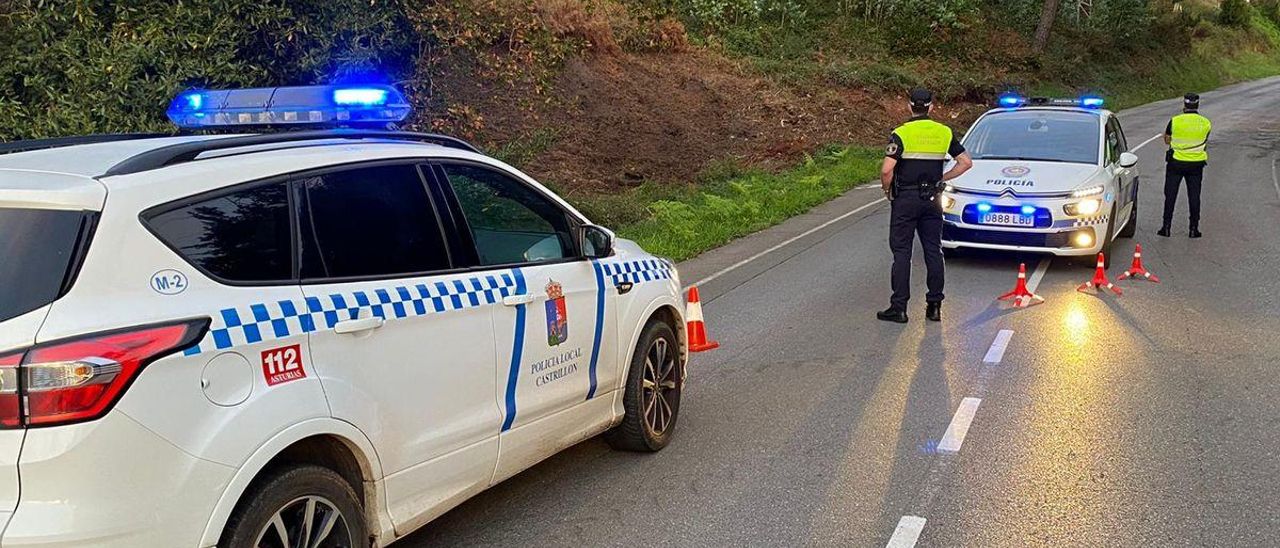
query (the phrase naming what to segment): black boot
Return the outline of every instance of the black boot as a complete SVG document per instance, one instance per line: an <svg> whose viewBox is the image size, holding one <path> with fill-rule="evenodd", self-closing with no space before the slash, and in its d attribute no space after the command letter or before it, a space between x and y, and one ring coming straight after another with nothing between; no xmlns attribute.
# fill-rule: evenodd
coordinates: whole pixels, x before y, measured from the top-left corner
<svg viewBox="0 0 1280 548"><path fill-rule="evenodd" d="M1167 225L1163 225L1161 229L1157 231L1156 235L1163 237L1170 237L1171 233L1170 226L1166 224Z"/></svg>
<svg viewBox="0 0 1280 548"><path fill-rule="evenodd" d="M899 323L908 323L908 318L905 311L892 307L885 310L877 312L876 316L878 320Z"/></svg>
<svg viewBox="0 0 1280 548"><path fill-rule="evenodd" d="M931 321L937 322L941 322L941 302L931 302L927 303L926 312L926 318Z"/></svg>
<svg viewBox="0 0 1280 548"><path fill-rule="evenodd" d="M1189 231L1189 237L1194 239L1195 238L1201 238L1202 234L1197 227L1191 227Z"/></svg>

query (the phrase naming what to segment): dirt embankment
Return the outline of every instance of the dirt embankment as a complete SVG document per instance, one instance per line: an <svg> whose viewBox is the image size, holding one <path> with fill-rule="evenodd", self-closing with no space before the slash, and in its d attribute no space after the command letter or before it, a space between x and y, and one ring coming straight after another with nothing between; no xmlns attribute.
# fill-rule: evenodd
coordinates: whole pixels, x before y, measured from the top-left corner
<svg viewBox="0 0 1280 548"><path fill-rule="evenodd" d="M568 193L607 193L649 182L676 184L693 181L713 163L729 160L742 164L772 168L793 164L806 153L831 143L880 145L890 130L907 116L905 100L900 96L873 95L858 89L817 83L805 88L784 85L758 75L714 51L681 45L675 51L630 54L611 44L612 37L594 31L599 46L566 61L550 79L548 89L541 94L525 93L519 85L495 93L493 87L470 81L442 82L451 100L468 105L484 120L480 141L497 147L541 134L535 152L516 160L518 167ZM935 117L958 124L972 119L982 107L969 104L941 105Z"/></svg>

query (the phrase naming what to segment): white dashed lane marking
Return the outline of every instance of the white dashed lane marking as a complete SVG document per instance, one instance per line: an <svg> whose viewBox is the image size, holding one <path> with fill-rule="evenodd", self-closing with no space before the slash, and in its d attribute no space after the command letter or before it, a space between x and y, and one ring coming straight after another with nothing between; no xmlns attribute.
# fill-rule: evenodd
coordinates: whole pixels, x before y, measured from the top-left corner
<svg viewBox="0 0 1280 548"><path fill-rule="evenodd" d="M1045 275L1049 267L1052 260L1052 257L1047 256L1039 260L1037 266L1027 281L1027 287L1030 292L1034 293L1038 285Z"/></svg>
<svg viewBox="0 0 1280 548"><path fill-rule="evenodd" d="M903 516L898 523L885 548L911 548L915 546L926 522L925 518L914 516Z"/></svg>
<svg viewBox="0 0 1280 548"><path fill-rule="evenodd" d="M999 331L983 359L983 363L994 364L999 364L1014 332L1008 329Z"/></svg>
<svg viewBox="0 0 1280 548"><path fill-rule="evenodd" d="M942 453L957 453L961 447L981 401L979 398L968 397L963 399L938 446L938 451Z"/></svg>

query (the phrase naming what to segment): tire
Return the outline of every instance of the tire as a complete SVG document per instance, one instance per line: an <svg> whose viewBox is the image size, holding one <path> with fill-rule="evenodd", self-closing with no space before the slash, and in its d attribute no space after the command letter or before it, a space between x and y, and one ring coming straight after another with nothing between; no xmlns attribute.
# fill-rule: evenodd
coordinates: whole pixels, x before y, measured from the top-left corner
<svg viewBox="0 0 1280 548"><path fill-rule="evenodd" d="M240 501L223 531L219 546L229 548L263 548L281 546L279 528L273 525L274 518L279 515L291 542L298 541L294 537L302 532L305 515L310 511L312 515L312 533L319 533L324 525L332 523L326 537L311 540L306 546L310 548L367 548L370 543L363 512L357 496L351 485L338 474L327 468L311 465L293 465L277 469L268 477L256 483Z"/></svg>
<svg viewBox="0 0 1280 548"><path fill-rule="evenodd" d="M678 340L672 328L664 322L654 321L646 327L639 340L629 368L623 402L625 414L621 423L604 434L605 441L614 449L641 452L655 452L661 450L670 442L678 417L680 399L683 386L683 366L680 362Z"/></svg>
<svg viewBox="0 0 1280 548"><path fill-rule="evenodd" d="M1107 233L1100 251L1104 256L1104 268L1109 269L1112 262L1112 253L1115 236L1115 227L1114 223L1117 211L1117 206L1113 205L1107 226Z"/></svg>

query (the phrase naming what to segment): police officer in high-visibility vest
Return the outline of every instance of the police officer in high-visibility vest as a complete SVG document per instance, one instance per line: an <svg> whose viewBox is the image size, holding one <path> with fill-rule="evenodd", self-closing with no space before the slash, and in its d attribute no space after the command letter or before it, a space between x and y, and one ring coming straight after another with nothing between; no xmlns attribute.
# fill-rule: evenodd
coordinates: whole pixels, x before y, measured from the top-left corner
<svg viewBox="0 0 1280 548"><path fill-rule="evenodd" d="M1204 169L1207 163L1207 144L1211 128L1211 121L1198 113L1199 95L1192 93L1184 95L1184 112L1173 117L1166 128L1164 140L1169 147L1166 158L1165 185L1164 189L1165 197L1162 228L1156 234L1166 237L1170 236L1172 220L1182 179L1186 181L1189 210L1189 236L1194 239L1203 236L1199 230L1201 189Z"/></svg>
<svg viewBox="0 0 1280 548"><path fill-rule="evenodd" d="M911 259L914 236L918 235L924 254L927 271L926 317L932 321L940 321L944 281L944 266L941 244L943 221L940 202L936 198L943 186L943 182L957 177L972 167L972 161L949 127L929 119L933 98L932 92L922 89L914 89L909 96L912 118L894 130L886 150L881 172L882 189L891 201L890 230L889 242L893 257L891 275L893 291L888 309L876 313L879 320L901 323L909 321L906 311L909 298ZM944 173L947 154L955 158L955 165Z"/></svg>

